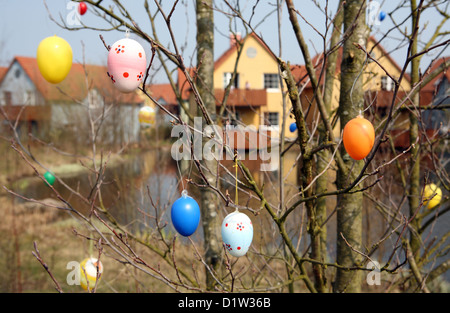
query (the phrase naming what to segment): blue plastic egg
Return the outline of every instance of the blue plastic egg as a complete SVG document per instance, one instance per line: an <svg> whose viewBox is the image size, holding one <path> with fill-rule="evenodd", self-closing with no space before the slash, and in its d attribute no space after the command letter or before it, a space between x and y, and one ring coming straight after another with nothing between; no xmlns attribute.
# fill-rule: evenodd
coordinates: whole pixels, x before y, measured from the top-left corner
<svg viewBox="0 0 450 313"><path fill-rule="evenodd" d="M187 192L183 191L182 196L174 202L171 208L171 214L172 224L179 234L186 237L191 235L195 232L198 227L200 220L200 208L197 202L191 197L187 195Z"/></svg>
<svg viewBox="0 0 450 313"><path fill-rule="evenodd" d="M387 14L383 11L381 11L379 15L379 20L382 21L385 19L386 15Z"/></svg>
<svg viewBox="0 0 450 313"><path fill-rule="evenodd" d="M225 246L227 250L232 256L239 257L244 256L247 252L252 242L253 236L253 227L252 223L250 219L246 214L235 211L235 212L228 214L223 221L221 229L222 239Z"/></svg>
<svg viewBox="0 0 450 313"><path fill-rule="evenodd" d="M291 124L290 125L289 129L291 133L292 131L292 133L296 131L297 129L297 125L295 122Z"/></svg>

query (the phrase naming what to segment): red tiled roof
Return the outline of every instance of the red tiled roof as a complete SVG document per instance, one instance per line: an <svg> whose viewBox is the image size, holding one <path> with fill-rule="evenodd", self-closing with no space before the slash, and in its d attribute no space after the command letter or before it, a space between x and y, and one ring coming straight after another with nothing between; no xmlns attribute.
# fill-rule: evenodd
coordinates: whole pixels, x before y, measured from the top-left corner
<svg viewBox="0 0 450 313"><path fill-rule="evenodd" d="M295 81L302 84L305 83L308 77L308 74L305 65L292 65L291 68L291 72Z"/></svg>
<svg viewBox="0 0 450 313"><path fill-rule="evenodd" d="M432 73L439 67L444 63L447 63L447 68L441 73L433 79L427 84L421 88L420 93L420 101L421 105L429 105L432 103L435 96L438 90L438 86L444 77L450 82L450 71L448 70L450 67L450 57L444 57L434 61L429 72L425 76Z"/></svg>
<svg viewBox="0 0 450 313"><path fill-rule="evenodd" d="M163 99L166 104L169 105L174 105L178 104L178 101L171 85L169 84L153 84L148 87L149 89L150 95L157 101Z"/></svg>
<svg viewBox="0 0 450 313"><path fill-rule="evenodd" d="M432 65L429 72L430 74L434 71L444 63L447 63L447 69L446 69L440 74L432 80L426 85L421 88L421 91L429 91L434 93L436 90L438 84L441 80L445 76L449 82L450 80L450 56L446 57L445 57L435 60Z"/></svg>
<svg viewBox="0 0 450 313"><path fill-rule="evenodd" d="M178 74L178 87L181 93L181 95L182 99L186 100L189 98L191 91L191 87L186 78L186 77L183 72L178 68L177 72ZM189 73L189 74L194 81L195 81L195 75L194 68L189 68L187 69Z"/></svg>
<svg viewBox="0 0 450 313"><path fill-rule="evenodd" d="M102 95L107 103L128 104L138 104L144 102L136 93L125 94L118 91L112 84L110 79L107 75L107 69L105 66L91 65L84 65L74 62L67 77L60 83L55 85L46 81L40 73L36 58L16 56L11 64L17 61L32 81L46 102L50 103L59 102L64 102L83 101L87 96L88 90L95 89Z"/></svg>
<svg viewBox="0 0 450 313"><path fill-rule="evenodd" d="M8 69L8 67L0 67L0 83L1 83Z"/></svg>

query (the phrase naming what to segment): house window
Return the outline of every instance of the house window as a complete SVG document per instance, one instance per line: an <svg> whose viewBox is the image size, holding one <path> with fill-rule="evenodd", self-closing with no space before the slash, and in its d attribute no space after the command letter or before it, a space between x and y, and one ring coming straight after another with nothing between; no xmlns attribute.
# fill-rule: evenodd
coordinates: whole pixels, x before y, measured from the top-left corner
<svg viewBox="0 0 450 313"><path fill-rule="evenodd" d="M35 95L33 91L29 91L29 90L25 92L24 96L24 100L25 104L31 105L35 105Z"/></svg>
<svg viewBox="0 0 450 313"><path fill-rule="evenodd" d="M387 91L392 91L394 88L394 82L390 77L386 76L382 76L381 79L381 89Z"/></svg>
<svg viewBox="0 0 450 313"><path fill-rule="evenodd" d="M267 74L268 73L264 74L264 89L278 89L279 83L279 79L278 74L273 74L271 73Z"/></svg>
<svg viewBox="0 0 450 313"><path fill-rule="evenodd" d="M226 89L232 78L233 73L229 72L225 72L223 75L223 88ZM237 88L239 88L239 73L236 73L232 87Z"/></svg>
<svg viewBox="0 0 450 313"><path fill-rule="evenodd" d="M12 105L12 93L9 91L4 91L4 101L5 105Z"/></svg>
<svg viewBox="0 0 450 313"><path fill-rule="evenodd" d="M277 112L265 112L264 115L264 125L271 126L278 126L279 124L279 113Z"/></svg>

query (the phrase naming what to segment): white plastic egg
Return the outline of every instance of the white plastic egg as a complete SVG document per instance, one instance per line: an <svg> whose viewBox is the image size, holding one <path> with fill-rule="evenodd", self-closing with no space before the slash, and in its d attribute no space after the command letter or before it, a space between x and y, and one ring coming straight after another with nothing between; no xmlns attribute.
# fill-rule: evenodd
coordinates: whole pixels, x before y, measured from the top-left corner
<svg viewBox="0 0 450 313"><path fill-rule="evenodd" d="M253 226L251 220L246 214L236 211L227 215L223 221L221 229L222 239L228 252L233 256L238 257L244 256L247 252L252 242L253 236Z"/></svg>

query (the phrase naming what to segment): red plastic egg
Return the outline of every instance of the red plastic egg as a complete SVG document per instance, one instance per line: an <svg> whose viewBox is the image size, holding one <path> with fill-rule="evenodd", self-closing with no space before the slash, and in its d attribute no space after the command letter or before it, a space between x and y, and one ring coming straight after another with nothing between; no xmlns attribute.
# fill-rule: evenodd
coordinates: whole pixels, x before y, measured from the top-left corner
<svg viewBox="0 0 450 313"><path fill-rule="evenodd" d="M84 15L85 14L87 10L87 6L85 2L80 2L78 8L78 13L79 11L80 15Z"/></svg>
<svg viewBox="0 0 450 313"><path fill-rule="evenodd" d="M375 133L374 128L371 122L361 116L358 116L347 123L344 128L343 135L343 142L345 149L350 156L355 160L362 160L369 154L373 147L375 139Z"/></svg>

